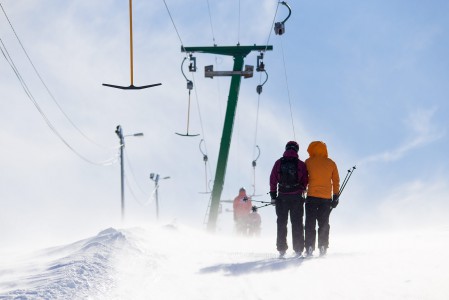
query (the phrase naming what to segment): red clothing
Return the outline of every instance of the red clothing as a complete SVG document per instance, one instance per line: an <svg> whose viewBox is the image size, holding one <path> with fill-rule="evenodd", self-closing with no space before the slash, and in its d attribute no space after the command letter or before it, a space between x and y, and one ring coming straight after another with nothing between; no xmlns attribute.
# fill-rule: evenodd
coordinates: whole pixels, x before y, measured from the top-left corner
<svg viewBox="0 0 449 300"><path fill-rule="evenodd" d="M290 192L284 194L301 194L306 189L308 182L308 175L306 166L303 161L299 160L298 163L298 174L299 186L297 191ZM278 159L273 166L272 171L270 177L270 192L278 192L278 185L280 177L280 173L281 159ZM290 149L284 152L283 157L292 158L298 158L298 155L296 151Z"/></svg>

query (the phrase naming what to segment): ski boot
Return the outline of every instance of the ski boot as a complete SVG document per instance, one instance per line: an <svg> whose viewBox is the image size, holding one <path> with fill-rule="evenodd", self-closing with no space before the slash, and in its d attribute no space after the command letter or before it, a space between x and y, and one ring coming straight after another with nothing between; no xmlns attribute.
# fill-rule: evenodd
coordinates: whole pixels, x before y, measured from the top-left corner
<svg viewBox="0 0 449 300"><path fill-rule="evenodd" d="M306 250L306 257L312 257L313 255L313 250L312 246L309 246Z"/></svg>
<svg viewBox="0 0 449 300"><path fill-rule="evenodd" d="M325 256L327 253L327 248L324 246L320 246L319 250L320 252L320 256Z"/></svg>

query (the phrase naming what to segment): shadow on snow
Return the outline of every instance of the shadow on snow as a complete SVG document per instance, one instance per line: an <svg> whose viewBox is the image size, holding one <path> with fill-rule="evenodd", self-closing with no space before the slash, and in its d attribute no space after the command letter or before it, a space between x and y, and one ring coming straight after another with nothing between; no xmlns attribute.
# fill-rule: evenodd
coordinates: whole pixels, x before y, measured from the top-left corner
<svg viewBox="0 0 449 300"><path fill-rule="evenodd" d="M273 258L248 262L238 263L224 264L220 264L200 269L200 273L204 274L209 273L220 272L224 272L226 276L236 276L254 273L268 272L279 271L292 267L297 267L302 264L304 260L300 258L295 258L290 258L281 259L277 258Z"/></svg>

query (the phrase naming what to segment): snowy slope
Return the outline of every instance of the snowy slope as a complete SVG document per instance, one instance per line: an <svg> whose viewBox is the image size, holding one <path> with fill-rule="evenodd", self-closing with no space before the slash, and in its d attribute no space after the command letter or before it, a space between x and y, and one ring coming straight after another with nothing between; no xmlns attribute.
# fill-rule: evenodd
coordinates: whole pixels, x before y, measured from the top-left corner
<svg viewBox="0 0 449 300"><path fill-rule="evenodd" d="M448 273L449 261L445 252L449 243L449 228L416 232L352 236L331 236L332 245L326 258L300 259L290 257L279 261L274 246L274 237L253 238L249 239L211 235L186 228L169 225L161 227L120 229L107 229L95 236L69 245L42 250L38 252L20 256L3 255L0 264L0 299L449 299Z"/></svg>

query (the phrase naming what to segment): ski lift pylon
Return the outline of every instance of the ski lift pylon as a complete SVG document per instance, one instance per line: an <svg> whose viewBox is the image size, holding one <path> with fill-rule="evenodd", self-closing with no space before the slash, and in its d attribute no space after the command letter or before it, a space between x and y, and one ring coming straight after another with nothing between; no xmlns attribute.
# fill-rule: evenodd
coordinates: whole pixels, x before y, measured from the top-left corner
<svg viewBox="0 0 449 300"><path fill-rule="evenodd" d="M130 23L129 21L130 27L130 85L128 86L122 86L110 84L107 84L103 83L102 85L104 86L121 89L128 90L138 90L152 87L161 85L161 83L152 84L148 85L140 86L136 86L134 85L133 66L133 41L132 20L132 0L129 0L129 17Z"/></svg>

